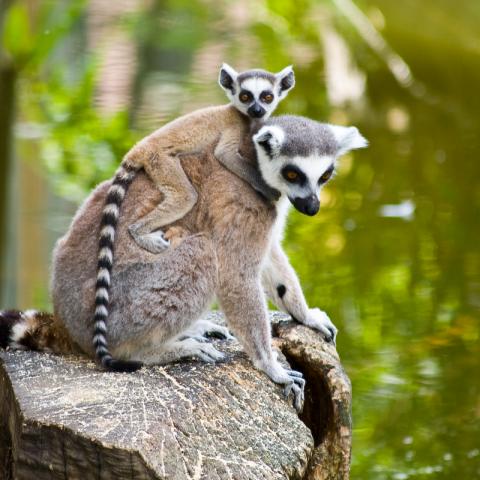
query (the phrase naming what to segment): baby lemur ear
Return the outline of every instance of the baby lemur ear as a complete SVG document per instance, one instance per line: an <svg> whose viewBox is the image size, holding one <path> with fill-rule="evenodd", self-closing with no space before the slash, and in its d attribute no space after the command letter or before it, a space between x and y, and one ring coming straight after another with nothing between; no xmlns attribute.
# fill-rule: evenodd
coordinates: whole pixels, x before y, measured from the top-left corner
<svg viewBox="0 0 480 480"><path fill-rule="evenodd" d="M368 141L360 134L359 130L355 127L347 127L331 125L330 126L337 142L338 148L337 152L337 156L343 155L349 151L356 149L364 148L368 146Z"/></svg>
<svg viewBox="0 0 480 480"><path fill-rule="evenodd" d="M258 133L253 136L253 140L258 150L258 149L262 149L269 158L272 159L277 156L280 152L281 147L283 143L284 137L284 133L282 129L276 126L263 126Z"/></svg>
<svg viewBox="0 0 480 480"><path fill-rule="evenodd" d="M295 85L295 78L294 74L293 67L290 65L275 75L276 83L279 87L279 97L284 98L288 93Z"/></svg>
<svg viewBox="0 0 480 480"><path fill-rule="evenodd" d="M235 71L232 67L225 63L224 62L220 70L218 82L223 89L235 94L235 84L239 73Z"/></svg>

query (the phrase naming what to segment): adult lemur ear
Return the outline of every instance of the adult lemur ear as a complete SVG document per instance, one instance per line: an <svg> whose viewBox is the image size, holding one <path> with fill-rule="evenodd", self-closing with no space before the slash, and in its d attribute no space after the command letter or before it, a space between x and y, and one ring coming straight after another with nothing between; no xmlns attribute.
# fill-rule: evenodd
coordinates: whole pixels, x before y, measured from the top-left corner
<svg viewBox="0 0 480 480"><path fill-rule="evenodd" d="M235 85L237 78L238 74L232 67L225 63L223 63L219 73L219 77L218 82L223 89L232 93L233 95L235 92Z"/></svg>
<svg viewBox="0 0 480 480"><path fill-rule="evenodd" d="M295 85L295 78L294 74L293 67L290 65L275 75L276 81L277 86L278 84L279 90L279 97L284 98L288 93Z"/></svg>
<svg viewBox="0 0 480 480"><path fill-rule="evenodd" d="M283 143L284 138L284 134L281 128L274 126L263 126L258 133L253 136L253 140L257 149L261 149L266 155L272 159L277 156L280 152L281 147Z"/></svg>
<svg viewBox="0 0 480 480"><path fill-rule="evenodd" d="M354 149L364 148L368 146L368 142L360 133L356 127L347 127L331 125L330 126L337 142L338 148L337 152L337 156L342 155Z"/></svg>

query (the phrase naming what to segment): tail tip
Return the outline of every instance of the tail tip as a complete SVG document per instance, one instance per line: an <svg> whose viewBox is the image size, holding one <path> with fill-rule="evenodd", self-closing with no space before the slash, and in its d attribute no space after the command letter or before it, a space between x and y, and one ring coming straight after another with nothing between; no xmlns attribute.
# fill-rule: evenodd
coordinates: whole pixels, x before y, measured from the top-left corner
<svg viewBox="0 0 480 480"><path fill-rule="evenodd" d="M0 348L7 348L10 346L11 338L12 331L14 326L22 319L22 315L20 311L14 310L5 310L0 312Z"/></svg>
<svg viewBox="0 0 480 480"><path fill-rule="evenodd" d="M143 362L138 361L124 360L110 359L103 364L106 369L110 371L117 372L131 373L137 371L143 367Z"/></svg>

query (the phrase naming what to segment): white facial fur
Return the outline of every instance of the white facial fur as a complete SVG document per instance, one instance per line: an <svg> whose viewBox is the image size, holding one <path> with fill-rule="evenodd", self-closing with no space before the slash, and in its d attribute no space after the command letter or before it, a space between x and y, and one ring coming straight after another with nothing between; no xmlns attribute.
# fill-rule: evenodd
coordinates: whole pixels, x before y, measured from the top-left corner
<svg viewBox="0 0 480 480"><path fill-rule="evenodd" d="M231 103L241 112L246 116L250 116L249 110L253 105L257 105L262 108L264 112L261 117L263 121L269 118L276 108L281 100L286 97L288 93L293 87L295 83L294 81L293 70L291 66L286 67L280 72L276 74L270 74L272 82L261 76L257 76L253 73L239 83L238 79L239 75L234 69L227 64L223 64L219 76L219 84L224 90ZM273 96L273 100L269 103L265 102L261 97L262 92L270 92ZM223 82L221 76L226 74L230 77L233 90ZM252 97L246 102L241 102L240 96L246 90ZM282 86L282 81L290 75L291 82L288 88Z"/></svg>
<svg viewBox="0 0 480 480"><path fill-rule="evenodd" d="M272 159L262 151L257 151L259 168L267 184L278 190L282 194L291 198L302 197L306 197L314 193L318 195L323 185L318 183L320 178L335 162L337 158L330 156L323 156L313 155L306 157L295 157L277 156ZM307 182L303 185L287 182L281 173L282 169L287 165L293 165L299 168L307 177Z"/></svg>
<svg viewBox="0 0 480 480"><path fill-rule="evenodd" d="M232 101L236 108L246 115L248 115L247 111L250 106L255 102L259 103L267 111L261 119L267 120L276 108L280 100L280 98L271 83L267 80L262 78L250 78L242 82L239 88L240 91L245 90L249 91L253 96L253 100L246 104L240 102L237 91L235 97ZM269 104L262 102L260 98L261 93L265 91L270 91L273 93L274 97L273 101Z"/></svg>
<svg viewBox="0 0 480 480"><path fill-rule="evenodd" d="M289 157L281 154L282 145L287 141L286 133L279 125L268 125L261 128L253 138L257 154L259 168L266 183L278 190L281 194L290 198L305 198L314 194L319 198L319 193L324 184L318 181L324 173L336 164L337 158L351 150L366 147L368 143L365 138L361 135L356 127L345 127L328 125L338 144L338 148L334 155L320 155L314 151L307 156L297 156ZM306 176L306 180L302 185L288 182L282 175L282 169L289 164L298 168Z"/></svg>

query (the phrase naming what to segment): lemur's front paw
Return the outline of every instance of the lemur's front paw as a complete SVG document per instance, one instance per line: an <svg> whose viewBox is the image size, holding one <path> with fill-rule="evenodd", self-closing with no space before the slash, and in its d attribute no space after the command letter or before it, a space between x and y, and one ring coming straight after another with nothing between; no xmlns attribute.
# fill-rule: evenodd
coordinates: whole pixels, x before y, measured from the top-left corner
<svg viewBox="0 0 480 480"><path fill-rule="evenodd" d="M294 370L286 370L291 380L284 388L284 394L287 399L293 392L293 404L297 412L301 412L303 408L304 400L304 394L305 380L302 373Z"/></svg>
<svg viewBox="0 0 480 480"><path fill-rule="evenodd" d="M287 399L293 393L293 406L299 413L302 411L304 402L304 394L305 380L302 373L294 370L289 370L284 368L277 362L272 365L269 365L265 367L260 367L275 383L284 386L284 394Z"/></svg>
<svg viewBox="0 0 480 480"><path fill-rule="evenodd" d="M218 324L214 322L208 320L200 319L184 331L181 338L203 338L203 341L208 341L208 338L215 338L229 340L234 340L235 338L230 333L227 327Z"/></svg>
<svg viewBox="0 0 480 480"><path fill-rule="evenodd" d="M312 308L314 309L309 309L307 319L302 323L321 332L327 342L332 342L335 346L336 342L336 338L338 331L326 313L318 308Z"/></svg>

